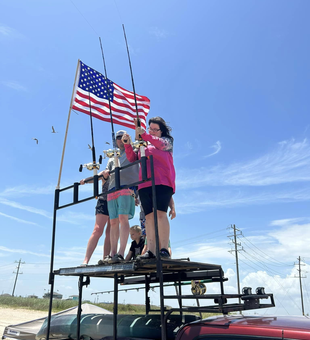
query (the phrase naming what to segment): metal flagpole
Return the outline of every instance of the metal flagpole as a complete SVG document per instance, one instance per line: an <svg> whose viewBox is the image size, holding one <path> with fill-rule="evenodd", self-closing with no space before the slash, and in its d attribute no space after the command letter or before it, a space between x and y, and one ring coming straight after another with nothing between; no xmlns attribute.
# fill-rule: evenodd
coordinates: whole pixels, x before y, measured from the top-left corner
<svg viewBox="0 0 310 340"><path fill-rule="evenodd" d="M58 189L60 188L60 184L62 171L63 162L64 158L66 143L68 131L70 118L71 114L72 105L74 93L78 71L79 70L80 60L78 60L78 62L76 70L75 79L73 87L72 95L70 105L67 122L66 130L64 140L64 142L62 154L60 168L59 174L58 181L56 188L57 189Z"/></svg>

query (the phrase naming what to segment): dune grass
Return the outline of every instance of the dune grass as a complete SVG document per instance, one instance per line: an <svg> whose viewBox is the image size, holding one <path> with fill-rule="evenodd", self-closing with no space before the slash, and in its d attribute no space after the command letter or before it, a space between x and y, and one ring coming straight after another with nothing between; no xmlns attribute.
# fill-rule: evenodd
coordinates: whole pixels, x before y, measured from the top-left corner
<svg viewBox="0 0 310 340"><path fill-rule="evenodd" d="M8 296L0 296L0 303L1 307L14 308L20 308L32 310L44 311L48 311L49 307L49 299L37 298L14 297ZM119 314L145 314L145 307L142 305L140 306L128 304L119 304L118 309ZM52 309L53 313L61 311L78 305L78 301L70 300L60 300L54 299ZM113 304L95 303L91 303L95 305L113 312Z"/></svg>
<svg viewBox="0 0 310 340"><path fill-rule="evenodd" d="M49 308L49 299L45 298L13 297L0 295L0 306L8 308L19 308L31 310L44 311L48 312ZM118 314L126 314L133 315L138 314L142 315L145 314L145 305L122 304L118 304ZM54 299L53 301L52 312L55 313L78 305L78 301L72 300L60 300ZM92 304L110 311L113 312L113 304L99 303L92 303ZM205 318L214 314L206 313L202 313L202 317ZM159 309L159 307L151 306L152 309ZM192 314L199 315L199 313L184 313L187 314ZM156 314L158 312L152 312L152 314Z"/></svg>

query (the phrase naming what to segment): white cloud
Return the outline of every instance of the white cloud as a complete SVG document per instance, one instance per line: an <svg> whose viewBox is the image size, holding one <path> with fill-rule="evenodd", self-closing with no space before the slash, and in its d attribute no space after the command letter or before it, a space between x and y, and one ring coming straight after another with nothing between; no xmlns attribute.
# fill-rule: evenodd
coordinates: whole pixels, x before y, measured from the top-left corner
<svg viewBox="0 0 310 340"><path fill-rule="evenodd" d="M185 189L206 186L264 186L287 183L310 181L310 174L309 170L310 164L310 146L307 138L301 142L297 142L293 139L291 140L282 142L272 151L256 159L242 163L237 163L226 166L217 166L209 168L190 169L179 169L177 175L177 189Z"/></svg>
<svg viewBox="0 0 310 340"><path fill-rule="evenodd" d="M191 261L201 262L214 263L219 263L223 261L231 260L231 256L228 251L229 248L226 243L218 242L212 242L212 245L199 242L201 243L196 243L194 247L173 247L172 252L173 250L173 258L190 258ZM201 259L205 259L202 262Z"/></svg>
<svg viewBox="0 0 310 340"><path fill-rule="evenodd" d="M6 25L0 23L0 37L7 38L18 38L22 37L22 35L14 29Z"/></svg>
<svg viewBox="0 0 310 340"><path fill-rule="evenodd" d="M7 253L11 253L24 254L33 255L37 256L50 258L50 255L48 254L44 254L30 251L22 249L15 249L9 248L2 246L0 246L0 251L7 252Z"/></svg>
<svg viewBox="0 0 310 340"><path fill-rule="evenodd" d="M51 214L48 212L44 210L35 208L30 206L23 205L17 202L8 200L3 198L0 198L0 204L3 204L15 208L23 210L36 214L49 218L52 218Z"/></svg>
<svg viewBox="0 0 310 340"><path fill-rule="evenodd" d="M28 92L28 89L24 86L18 82L14 81L2 81L1 83L5 86L12 89L19 91Z"/></svg>
<svg viewBox="0 0 310 340"><path fill-rule="evenodd" d="M24 220L8 215L0 212L0 215L6 217L10 219L12 219L18 222L27 224L34 225L38 226L38 224L36 223Z"/></svg>
<svg viewBox="0 0 310 340"><path fill-rule="evenodd" d="M51 185L49 185L45 187L37 187L33 186L21 185L22 186L10 187L6 189L0 193L0 197L9 197L13 196L14 197L19 196L40 195L49 195L54 193L55 191L55 186Z"/></svg>
<svg viewBox="0 0 310 340"><path fill-rule="evenodd" d="M309 218L299 217L300 218L283 219L279 220L275 220L270 223L270 226L284 226L291 225L293 223L299 222L307 220L309 220Z"/></svg>
<svg viewBox="0 0 310 340"><path fill-rule="evenodd" d="M164 39L168 37L168 32L163 29L161 29L158 27L152 27L149 29L149 33L154 36L159 40L160 40Z"/></svg>
<svg viewBox="0 0 310 340"><path fill-rule="evenodd" d="M175 198L178 214L189 214L220 207L232 207L248 205L268 204L276 202L280 202L284 203L306 201L310 200L310 188L295 190L287 190L267 191L251 193L243 192L239 191L223 190L215 192L199 191L187 191L186 194L178 193Z"/></svg>
<svg viewBox="0 0 310 340"><path fill-rule="evenodd" d="M220 152L221 148L222 148L220 140L219 142L218 140L215 144L210 147L211 148L215 150L211 153L203 157L203 158L207 158L212 156L215 155Z"/></svg>

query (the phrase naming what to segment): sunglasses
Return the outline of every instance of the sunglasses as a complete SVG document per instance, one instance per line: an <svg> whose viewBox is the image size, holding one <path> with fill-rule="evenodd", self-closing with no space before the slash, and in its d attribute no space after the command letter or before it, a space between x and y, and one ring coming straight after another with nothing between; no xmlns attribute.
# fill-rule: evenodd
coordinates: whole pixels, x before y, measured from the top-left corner
<svg viewBox="0 0 310 340"><path fill-rule="evenodd" d="M122 138L122 136L117 136L116 138L117 140L121 140Z"/></svg>
<svg viewBox="0 0 310 340"><path fill-rule="evenodd" d="M162 129L158 129L150 128L149 126L149 131L156 132L160 131Z"/></svg>

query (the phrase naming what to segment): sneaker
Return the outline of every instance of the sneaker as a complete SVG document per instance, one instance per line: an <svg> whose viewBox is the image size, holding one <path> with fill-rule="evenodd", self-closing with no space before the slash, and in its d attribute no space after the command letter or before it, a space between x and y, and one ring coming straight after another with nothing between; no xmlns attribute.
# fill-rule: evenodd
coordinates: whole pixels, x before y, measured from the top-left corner
<svg viewBox="0 0 310 340"><path fill-rule="evenodd" d="M103 260L103 264L108 264L110 260L112 257L109 255L107 255Z"/></svg>
<svg viewBox="0 0 310 340"><path fill-rule="evenodd" d="M170 260L170 255L167 249L163 248L160 250L160 257L164 259L168 259L169 258Z"/></svg>
<svg viewBox="0 0 310 340"><path fill-rule="evenodd" d="M140 260L144 260L153 259L157 257L149 250L148 249L144 255L141 255L137 256L136 260L138 261Z"/></svg>
<svg viewBox="0 0 310 340"><path fill-rule="evenodd" d="M122 262L124 261L124 260L123 256L119 254L116 254L108 260L108 263L111 264Z"/></svg>
<svg viewBox="0 0 310 340"><path fill-rule="evenodd" d="M77 267L87 267L89 265L86 263L82 263L82 264Z"/></svg>

